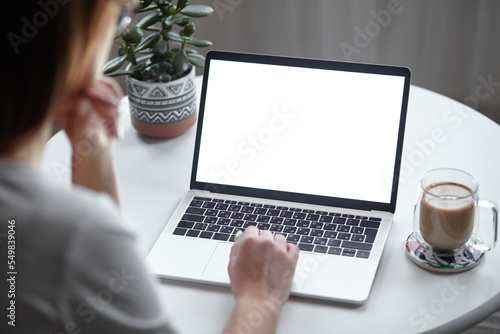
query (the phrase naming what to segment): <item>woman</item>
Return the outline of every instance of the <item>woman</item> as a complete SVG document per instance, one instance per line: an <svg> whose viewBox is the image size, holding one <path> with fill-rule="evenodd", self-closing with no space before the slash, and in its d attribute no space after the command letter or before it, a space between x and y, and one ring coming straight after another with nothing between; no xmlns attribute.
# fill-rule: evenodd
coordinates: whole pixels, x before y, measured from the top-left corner
<svg viewBox="0 0 500 334"><path fill-rule="evenodd" d="M123 95L116 82L99 74L110 47L118 14L131 1L101 0L18 0L9 4L9 10L3 11L2 23L8 22L4 35L8 43L2 55L2 105L0 113L0 235L6 236L9 228L15 230L15 298L6 298L12 285L6 285L7 277L2 277L1 306L5 311L14 302L14 315L1 322L2 332L25 333L169 333L173 331L157 297L154 284L135 248L133 235L120 225L119 200L112 155L112 143L116 133L117 111L116 102ZM289 296L290 282L298 256L298 249L280 236L274 237L267 231L260 232L252 226L233 245L229 268L235 304L224 331L228 333L246 332L271 333L275 330L282 306ZM67 133L73 148L72 171L73 187L69 190L52 185L38 170L44 144L49 137L54 120ZM252 328L244 327L239 319L246 319L265 304L267 312L262 321ZM0 239L2 272L7 274L7 239Z"/></svg>

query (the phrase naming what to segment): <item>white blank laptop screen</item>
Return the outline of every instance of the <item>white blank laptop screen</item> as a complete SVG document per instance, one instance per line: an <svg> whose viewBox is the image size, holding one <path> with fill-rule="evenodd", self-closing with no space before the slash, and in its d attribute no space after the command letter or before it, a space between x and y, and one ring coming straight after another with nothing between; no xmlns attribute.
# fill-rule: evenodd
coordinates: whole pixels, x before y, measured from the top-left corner
<svg viewBox="0 0 500 334"><path fill-rule="evenodd" d="M196 181L263 189L386 203L390 203L404 85L404 76L374 74L218 60L211 60L207 87Z"/></svg>

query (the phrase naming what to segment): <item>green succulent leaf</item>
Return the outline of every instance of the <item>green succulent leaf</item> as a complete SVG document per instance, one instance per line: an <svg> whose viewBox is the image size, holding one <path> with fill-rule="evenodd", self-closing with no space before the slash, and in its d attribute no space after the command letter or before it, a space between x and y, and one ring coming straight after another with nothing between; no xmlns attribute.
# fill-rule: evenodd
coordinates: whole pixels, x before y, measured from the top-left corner
<svg viewBox="0 0 500 334"><path fill-rule="evenodd" d="M189 5L180 11L181 14L191 17L204 17L210 15L215 11L212 7L204 5Z"/></svg>
<svg viewBox="0 0 500 334"><path fill-rule="evenodd" d="M160 21L160 20L162 16L160 12L156 11L144 17L137 25L140 28L146 28Z"/></svg>
<svg viewBox="0 0 500 334"><path fill-rule="evenodd" d="M166 54L160 55L153 55L150 59L151 63L156 64L168 61L170 57L170 56L167 52Z"/></svg>
<svg viewBox="0 0 500 334"><path fill-rule="evenodd" d="M106 74L108 75L118 70L124 63L127 56L128 55L125 55L118 57L111 60L106 63L103 70L105 75Z"/></svg>
<svg viewBox="0 0 500 334"><path fill-rule="evenodd" d="M191 22L185 26L183 30L184 34L184 36L188 37L193 35L196 29L194 23Z"/></svg>
<svg viewBox="0 0 500 334"><path fill-rule="evenodd" d="M123 40L128 43L133 44L139 44L144 37L144 34L142 30L138 27L137 26L133 26L122 36Z"/></svg>
<svg viewBox="0 0 500 334"><path fill-rule="evenodd" d="M138 2L141 4L140 9L143 9L149 7L153 1L154 0L142 0Z"/></svg>
<svg viewBox="0 0 500 334"><path fill-rule="evenodd" d="M192 53L188 54L187 55L188 59L191 64L197 67L204 67L205 61L205 57L199 54L195 54Z"/></svg>
<svg viewBox="0 0 500 334"><path fill-rule="evenodd" d="M197 54L198 52L196 49L188 48L183 49L185 50L187 54Z"/></svg>
<svg viewBox="0 0 500 334"><path fill-rule="evenodd" d="M172 31L168 31L167 34L167 38L170 40L177 42L182 42L183 40L181 36L177 33Z"/></svg>
<svg viewBox="0 0 500 334"><path fill-rule="evenodd" d="M181 73L186 71L189 67L189 62L188 57L185 51L181 50L176 54L174 59L172 63L173 67L175 73Z"/></svg>
<svg viewBox="0 0 500 334"><path fill-rule="evenodd" d="M117 71L107 74L108 76L113 77L123 76L128 75L126 76L134 74L134 72L125 70L120 70L118 71Z"/></svg>
<svg viewBox="0 0 500 334"><path fill-rule="evenodd" d="M184 27L188 24L190 23L190 19L188 18L180 18L182 19L178 19L174 22L178 25L182 27Z"/></svg>
<svg viewBox="0 0 500 334"><path fill-rule="evenodd" d="M161 36L160 33L156 33L152 34L143 39L141 43L138 45L135 51L137 52L151 47L157 44L160 39Z"/></svg>
<svg viewBox="0 0 500 334"><path fill-rule="evenodd" d="M164 40L160 40L156 45L152 47L151 51L156 55L163 55L168 52L168 42Z"/></svg>
<svg viewBox="0 0 500 334"><path fill-rule="evenodd" d="M189 44L198 47L207 47L212 45L212 42L207 40L199 40L195 39L187 42L187 44Z"/></svg>
<svg viewBox="0 0 500 334"><path fill-rule="evenodd" d="M177 9L180 10L184 8L189 4L190 0L179 0L177 5Z"/></svg>
<svg viewBox="0 0 500 334"><path fill-rule="evenodd" d="M176 19L175 16L171 15L166 17L163 20L164 24L170 27L174 25Z"/></svg>

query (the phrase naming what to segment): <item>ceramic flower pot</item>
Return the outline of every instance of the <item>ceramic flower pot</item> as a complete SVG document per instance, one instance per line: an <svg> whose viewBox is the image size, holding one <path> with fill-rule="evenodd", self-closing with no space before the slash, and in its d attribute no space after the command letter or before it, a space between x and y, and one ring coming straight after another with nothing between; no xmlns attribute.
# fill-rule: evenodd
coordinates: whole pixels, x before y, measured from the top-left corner
<svg viewBox="0 0 500 334"><path fill-rule="evenodd" d="M196 112L197 108L196 97L196 91L195 70L193 66L187 75L176 80L166 83L151 83L140 81L127 76L127 88L130 106L132 124L137 131L142 134L150 137L163 138L175 137L187 131L196 121Z"/></svg>

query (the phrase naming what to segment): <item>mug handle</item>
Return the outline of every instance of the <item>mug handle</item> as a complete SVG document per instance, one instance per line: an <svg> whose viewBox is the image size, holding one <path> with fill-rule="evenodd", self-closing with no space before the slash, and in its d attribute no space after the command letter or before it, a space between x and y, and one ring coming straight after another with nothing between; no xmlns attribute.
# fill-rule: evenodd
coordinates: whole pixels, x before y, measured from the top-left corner
<svg viewBox="0 0 500 334"><path fill-rule="evenodd" d="M489 209L492 211L493 225L493 241L491 245L482 244L481 247L487 247L483 250L487 251L492 250L495 246L497 241L498 223L498 208L496 204L488 200L486 200L480 199L475 202L475 206L487 209Z"/></svg>

